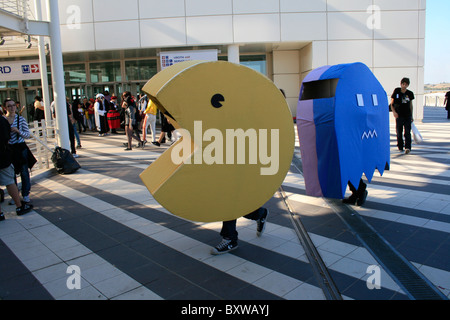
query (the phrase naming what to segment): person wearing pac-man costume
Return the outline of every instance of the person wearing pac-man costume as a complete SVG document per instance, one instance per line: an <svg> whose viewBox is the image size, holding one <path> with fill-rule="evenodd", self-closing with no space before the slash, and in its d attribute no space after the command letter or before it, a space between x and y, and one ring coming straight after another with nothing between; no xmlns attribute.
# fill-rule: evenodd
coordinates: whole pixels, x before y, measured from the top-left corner
<svg viewBox="0 0 450 320"><path fill-rule="evenodd" d="M139 176L155 199L170 212L185 219L204 222L229 221L245 216L261 207L272 197L283 181L290 167L293 155L295 139L291 113L284 97L272 81L260 73L242 65L224 61L202 61L198 60L177 63L163 70L152 77L142 89L180 134L181 138L173 144L145 170Z"/></svg>
<svg viewBox="0 0 450 320"><path fill-rule="evenodd" d="M367 193L365 184L361 179L363 172L370 183L376 168L381 174L389 167L390 159L389 114L387 95L383 88L368 67L361 63L351 63L331 66L324 66L311 71L305 78L302 84L297 110L297 125L306 191L307 195L344 199L347 185L351 188L353 194L344 202L362 205L366 199ZM357 184L359 191L355 188Z"/></svg>

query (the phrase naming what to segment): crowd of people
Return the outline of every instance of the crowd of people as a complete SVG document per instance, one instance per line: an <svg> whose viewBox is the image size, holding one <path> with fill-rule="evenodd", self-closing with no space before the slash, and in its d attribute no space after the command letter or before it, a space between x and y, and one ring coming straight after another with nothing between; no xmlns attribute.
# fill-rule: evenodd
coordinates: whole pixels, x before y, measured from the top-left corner
<svg viewBox="0 0 450 320"><path fill-rule="evenodd" d="M161 123L161 134L157 138L156 131L156 125L158 114L158 110L155 104L148 98L146 94L142 94L135 97L128 91L124 92L120 98L115 95L111 95L107 92L97 94L94 98L82 97L71 102L67 101L67 107L69 122L69 134L71 142L71 153L76 157L76 149L81 147L80 133L88 131L96 132L101 137L119 133L118 130L124 130L127 140L124 142L125 150L129 151L133 149L133 139L137 141L137 148L144 148L148 141L147 136L151 133L151 143L159 147L162 143L175 141L176 137L174 133L175 129L167 118L160 112L159 116ZM54 105L51 112L55 116Z"/></svg>

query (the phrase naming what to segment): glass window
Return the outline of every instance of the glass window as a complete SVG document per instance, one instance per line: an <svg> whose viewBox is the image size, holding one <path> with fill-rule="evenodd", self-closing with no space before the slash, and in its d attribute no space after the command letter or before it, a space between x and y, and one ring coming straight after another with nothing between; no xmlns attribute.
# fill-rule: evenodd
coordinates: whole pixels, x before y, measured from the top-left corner
<svg viewBox="0 0 450 320"><path fill-rule="evenodd" d="M18 81L1 81L0 84L0 88L18 88L19 84L18 86Z"/></svg>
<svg viewBox="0 0 450 320"><path fill-rule="evenodd" d="M64 67L65 79L65 84L71 84L84 83L87 81L86 74L85 65L83 64L71 64L69 65L65 65Z"/></svg>
<svg viewBox="0 0 450 320"><path fill-rule="evenodd" d="M253 69L265 75L266 75L266 56L264 55L243 55L241 56L240 57L240 64L244 65Z"/></svg>
<svg viewBox="0 0 450 320"><path fill-rule="evenodd" d="M114 60L120 59L120 51L116 51L102 51L90 52L87 54L90 61L112 60Z"/></svg>
<svg viewBox="0 0 450 320"><path fill-rule="evenodd" d="M143 80L147 81L157 73L157 62L155 58L150 60L145 60L125 61L126 79L127 81L136 80Z"/></svg>
<svg viewBox="0 0 450 320"><path fill-rule="evenodd" d="M115 62L92 63L90 65L90 69L91 81L92 83L117 82L122 81L121 76L121 70L119 61L113 61Z"/></svg>

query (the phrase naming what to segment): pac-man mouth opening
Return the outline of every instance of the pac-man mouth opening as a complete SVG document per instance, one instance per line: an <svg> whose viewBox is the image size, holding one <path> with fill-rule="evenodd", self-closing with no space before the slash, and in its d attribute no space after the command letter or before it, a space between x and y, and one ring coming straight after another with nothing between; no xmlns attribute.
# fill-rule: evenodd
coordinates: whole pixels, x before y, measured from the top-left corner
<svg viewBox="0 0 450 320"><path fill-rule="evenodd" d="M176 119L166 110L164 110L163 113L165 116L170 118L176 122Z"/></svg>

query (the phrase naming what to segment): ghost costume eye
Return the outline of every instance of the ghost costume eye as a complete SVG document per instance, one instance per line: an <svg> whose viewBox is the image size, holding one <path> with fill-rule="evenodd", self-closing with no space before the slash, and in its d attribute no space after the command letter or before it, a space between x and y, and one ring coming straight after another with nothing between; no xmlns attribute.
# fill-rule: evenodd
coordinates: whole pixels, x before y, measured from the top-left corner
<svg viewBox="0 0 450 320"><path fill-rule="evenodd" d="M224 102L225 100L225 98L220 94L216 94L212 96L211 101L211 105L215 108L220 108L224 105L220 102Z"/></svg>
<svg viewBox="0 0 450 320"><path fill-rule="evenodd" d="M363 96L362 94L356 94L357 101L357 105L360 107L364 107L364 103Z"/></svg>
<svg viewBox="0 0 450 320"><path fill-rule="evenodd" d="M372 98L373 104L374 106L378 106L378 98L376 94L372 94Z"/></svg>

